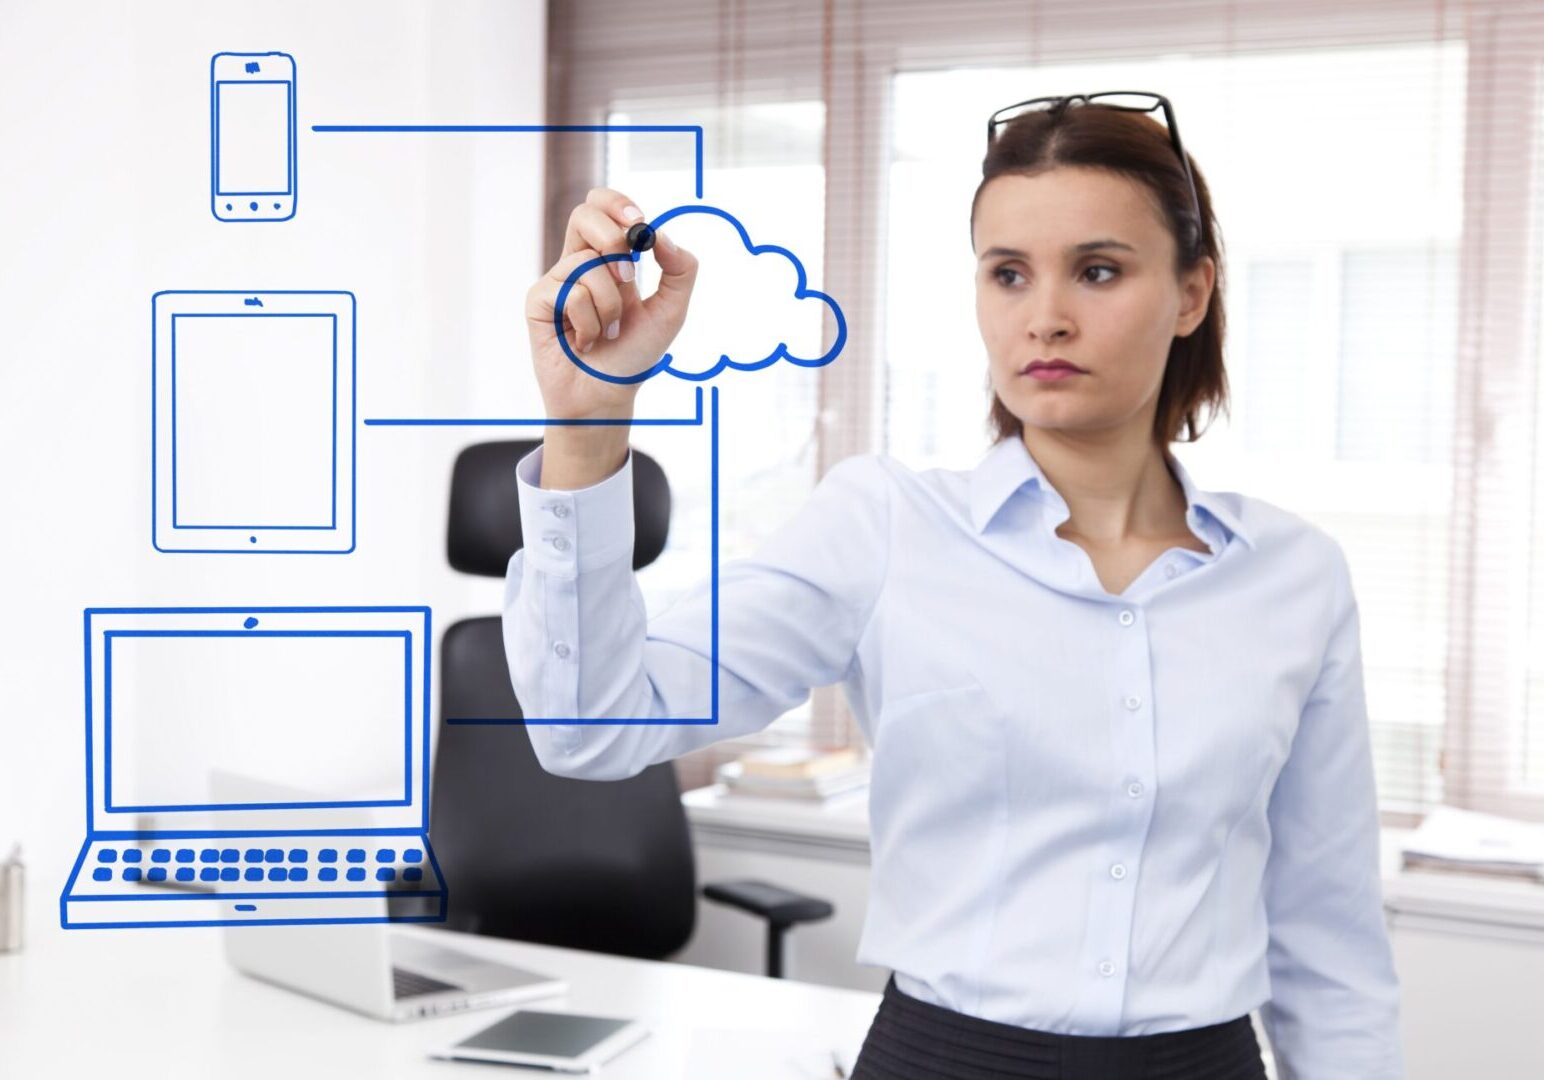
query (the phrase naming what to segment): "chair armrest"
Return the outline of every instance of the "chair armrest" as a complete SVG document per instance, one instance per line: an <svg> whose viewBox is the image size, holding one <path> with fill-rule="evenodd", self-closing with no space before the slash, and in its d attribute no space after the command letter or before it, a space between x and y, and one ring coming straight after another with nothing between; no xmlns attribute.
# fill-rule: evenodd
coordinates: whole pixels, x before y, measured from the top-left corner
<svg viewBox="0 0 1544 1080"><path fill-rule="evenodd" d="M829 902L785 889L762 881L743 880L706 884L701 890L704 897L748 912L766 919L776 925L785 926L828 918L834 913L834 907Z"/></svg>

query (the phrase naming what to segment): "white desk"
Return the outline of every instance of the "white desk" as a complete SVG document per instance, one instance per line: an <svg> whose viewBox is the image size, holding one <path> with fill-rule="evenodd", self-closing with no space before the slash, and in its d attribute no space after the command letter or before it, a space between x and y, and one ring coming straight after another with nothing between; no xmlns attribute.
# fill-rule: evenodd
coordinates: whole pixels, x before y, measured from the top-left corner
<svg viewBox="0 0 1544 1080"><path fill-rule="evenodd" d="M32 904L25 948L17 954L0 954L0 1078L96 1076L273 1080L292 1077L383 1078L428 1076L464 1080L498 1076L554 1076L543 1071L436 1061L426 1058L427 1049L457 1040L509 1013L508 1006L395 1025L372 1019L250 979L226 965L218 928L63 931L43 924L50 908ZM643 961L411 927L406 932L430 935L461 948L565 977L572 987L568 995L531 1002L529 1008L583 1011L638 1018L653 1034L608 1063L599 1075L607 1080L673 1080L685 1076L695 1028L783 1030L814 1033L853 1060L879 1003L877 995L664 962Z"/></svg>

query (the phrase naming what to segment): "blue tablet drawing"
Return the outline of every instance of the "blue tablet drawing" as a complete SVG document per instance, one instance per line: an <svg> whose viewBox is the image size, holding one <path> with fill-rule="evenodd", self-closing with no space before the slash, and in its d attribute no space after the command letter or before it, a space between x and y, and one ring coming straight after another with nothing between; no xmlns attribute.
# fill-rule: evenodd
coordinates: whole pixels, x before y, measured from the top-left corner
<svg viewBox="0 0 1544 1080"><path fill-rule="evenodd" d="M211 115L211 208L216 219L228 222L271 222L288 220L294 216L298 192L296 144L296 75L294 58L284 53L221 53L212 58L210 71Z"/></svg>
<svg viewBox="0 0 1544 1080"><path fill-rule="evenodd" d="M351 552L355 541L355 297L347 292L267 291L163 291L153 295L152 459L152 543L158 551L291 554Z"/></svg>
<svg viewBox="0 0 1544 1080"><path fill-rule="evenodd" d="M63 928L341 922L444 921L446 889L428 839L430 610L416 607L88 609L85 613L86 741L85 754L86 836L59 901Z"/></svg>

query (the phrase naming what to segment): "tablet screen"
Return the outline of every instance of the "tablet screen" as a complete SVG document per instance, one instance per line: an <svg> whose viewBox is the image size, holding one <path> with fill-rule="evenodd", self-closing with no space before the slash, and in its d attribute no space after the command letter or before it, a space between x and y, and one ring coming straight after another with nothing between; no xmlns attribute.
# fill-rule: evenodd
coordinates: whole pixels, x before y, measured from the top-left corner
<svg viewBox="0 0 1544 1080"><path fill-rule="evenodd" d="M628 1025L628 1021L607 1018L526 1010L520 1010L455 1045L454 1050L473 1049L487 1051L546 1055L556 1057L577 1057Z"/></svg>
<svg viewBox="0 0 1544 1080"><path fill-rule="evenodd" d="M176 314L171 323L172 526L189 529L333 529L337 527L337 319L333 314L275 313L271 314Z"/></svg>

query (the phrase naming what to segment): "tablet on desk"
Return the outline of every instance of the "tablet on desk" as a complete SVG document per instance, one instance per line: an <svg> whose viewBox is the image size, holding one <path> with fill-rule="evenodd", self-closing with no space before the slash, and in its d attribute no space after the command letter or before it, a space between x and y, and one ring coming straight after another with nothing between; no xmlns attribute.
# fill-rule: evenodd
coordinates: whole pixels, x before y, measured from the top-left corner
<svg viewBox="0 0 1544 1080"><path fill-rule="evenodd" d="M459 1043L430 1053L434 1058L531 1066L570 1073L594 1073L605 1062L645 1037L649 1030L632 1020L565 1013L520 1009Z"/></svg>

